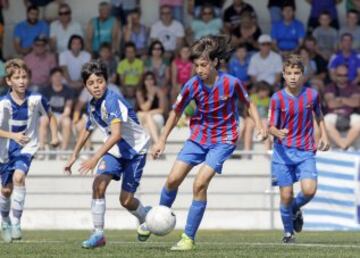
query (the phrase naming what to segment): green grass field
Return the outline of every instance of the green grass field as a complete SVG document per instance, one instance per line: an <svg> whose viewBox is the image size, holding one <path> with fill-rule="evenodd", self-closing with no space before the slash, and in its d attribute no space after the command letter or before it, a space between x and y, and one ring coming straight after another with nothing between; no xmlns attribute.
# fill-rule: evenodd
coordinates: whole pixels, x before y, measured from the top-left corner
<svg viewBox="0 0 360 258"><path fill-rule="evenodd" d="M134 257L138 258L145 257L223 257L360 257L360 232L304 232L298 235L296 244L284 245L280 243L282 233L278 231L211 231L201 230L197 236L196 249L191 252L175 253L168 250L179 238L180 232L176 231L165 237L151 237L147 243L140 243L135 240L135 231L106 231L107 243L105 247L92 250L85 250L80 248L80 244L88 235L89 231L24 231L24 240L10 244L0 243L0 257L14 258L19 257L34 257L38 258L65 257L83 258L94 257Z"/></svg>

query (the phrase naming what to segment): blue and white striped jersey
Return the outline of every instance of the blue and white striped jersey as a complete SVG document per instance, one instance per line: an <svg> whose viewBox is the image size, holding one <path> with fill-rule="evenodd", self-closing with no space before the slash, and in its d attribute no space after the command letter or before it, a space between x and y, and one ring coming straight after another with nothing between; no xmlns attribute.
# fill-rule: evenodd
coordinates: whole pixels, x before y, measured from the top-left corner
<svg viewBox="0 0 360 258"><path fill-rule="evenodd" d="M141 154L145 154L148 150L150 138L138 121L135 111L131 106L124 98L111 90L107 89L102 98L97 100L93 99L89 102L87 110L89 117L85 128L89 131L92 131L96 125L99 127L105 136L104 143L111 134L111 123L121 121L121 140L110 149L108 153L118 158L132 159L135 156Z"/></svg>
<svg viewBox="0 0 360 258"><path fill-rule="evenodd" d="M0 99L0 128L5 131L14 132L22 132L31 139L24 147L14 141L6 138L0 138L0 163L6 163L9 159L9 154L19 150L21 154L28 154L32 156L35 154L38 148L38 136L39 120L41 115L47 115L49 111L49 106L47 100L39 94L27 91L25 97L26 98L23 104L19 105L12 99L10 92Z"/></svg>

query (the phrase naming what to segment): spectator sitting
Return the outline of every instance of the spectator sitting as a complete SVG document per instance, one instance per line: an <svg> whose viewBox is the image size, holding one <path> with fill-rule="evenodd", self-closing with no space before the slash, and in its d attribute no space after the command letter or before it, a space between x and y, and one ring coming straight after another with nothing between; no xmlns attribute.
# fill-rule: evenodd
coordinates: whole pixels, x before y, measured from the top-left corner
<svg viewBox="0 0 360 258"><path fill-rule="evenodd" d="M256 92L250 95L251 99L256 106L263 124L264 128L267 128L268 111L270 102L270 91L271 87L268 83L264 81L259 81L254 86ZM244 150L252 150L252 144L255 125L254 121L249 117L247 117L245 122L244 143ZM265 150L270 150L270 141L268 138L265 142Z"/></svg>
<svg viewBox="0 0 360 258"><path fill-rule="evenodd" d="M240 23L241 25L241 20L242 16L246 13L251 16L251 17L256 18L256 14L254 8L249 4L242 1L244 0L233 0L233 4L226 9L225 9L223 18L224 22L224 29L227 34L233 34L234 30L239 27Z"/></svg>
<svg viewBox="0 0 360 258"><path fill-rule="evenodd" d="M250 61L251 56L249 55L245 44L240 44L236 47L236 51L234 54L231 58L228 64L228 72L232 75L236 77L241 80L241 81L247 88L250 84L250 77L248 74L248 69Z"/></svg>
<svg viewBox="0 0 360 258"><path fill-rule="evenodd" d="M111 83L115 84L117 79L117 69L118 61L116 57L117 56L112 55L112 53L111 44L105 42L100 46L99 55L99 61L100 61L106 65L108 74L108 82Z"/></svg>
<svg viewBox="0 0 360 258"><path fill-rule="evenodd" d="M355 10L360 16L360 1L358 0L346 0L346 10L347 12L351 10ZM360 17L358 17L358 25L360 25Z"/></svg>
<svg viewBox="0 0 360 258"><path fill-rule="evenodd" d="M49 81L50 77L49 76L51 69L57 66L56 58L54 54L48 51L48 39L42 36L37 36L34 40L33 44L32 51L24 57L24 61L29 68L32 74L31 79L31 89L34 91L38 91L43 88L49 85Z"/></svg>
<svg viewBox="0 0 360 258"><path fill-rule="evenodd" d="M235 47L236 46L241 43L245 43L248 51L251 52L258 51L258 39L262 33L260 28L257 23L257 19L256 18L249 15L249 13L245 13L242 17L241 20L241 24L233 31L232 38L232 43Z"/></svg>
<svg viewBox="0 0 360 258"><path fill-rule="evenodd" d="M71 133L71 127L72 127L70 115L72 110L73 102L73 96L72 92L70 88L63 84L63 72L61 68L56 67L51 70L50 75L50 86L46 87L41 90L41 94L49 101L49 105L52 111L57 118L58 124L61 129L61 134L62 138L61 143L61 150L66 151L68 147L70 141ZM39 135L39 141L40 149L45 149L45 143L47 140L47 135L49 123L49 120L47 116L42 116L40 120ZM61 155L62 160L68 157Z"/></svg>
<svg viewBox="0 0 360 258"><path fill-rule="evenodd" d="M279 84L281 80L282 66L282 60L280 55L275 52L271 50L271 36L264 34L260 36L258 41L260 49L259 52L253 55L250 60L248 71L248 73L251 78L252 83L255 83L259 81L265 81L271 86L271 90L275 90L279 88Z"/></svg>
<svg viewBox="0 0 360 258"><path fill-rule="evenodd" d="M324 118L327 129L328 130L330 139L339 147L344 150L348 148L356 141L360 134L360 114L356 112L356 109L360 108L360 92L357 86L351 84L348 79L348 68L344 65L340 65L335 70L335 83L327 87L324 97L328 108L328 114L326 114ZM340 131L345 131L348 130L347 134L345 138L341 137Z"/></svg>
<svg viewBox="0 0 360 258"><path fill-rule="evenodd" d="M201 19L196 19L192 21L190 33L192 34L192 39L194 40L198 40L202 37L210 35L218 35L221 33L223 25L222 22L223 21L219 18L215 18L214 15L213 7L211 5L207 4L202 7L201 15Z"/></svg>
<svg viewBox="0 0 360 258"><path fill-rule="evenodd" d="M320 26L317 27L312 33L317 42L319 49L320 54L327 60L329 60L330 56L335 52L337 44L338 38L338 34L336 30L334 28L330 27L331 19L329 12L325 11L320 15L319 20Z"/></svg>
<svg viewBox="0 0 360 258"><path fill-rule="evenodd" d="M199 18L201 14L201 9L203 5L207 4L211 4L214 8L214 13L215 17L221 17L222 10L225 0L188 0L187 5L188 13L189 15L194 17L195 18Z"/></svg>
<svg viewBox="0 0 360 258"><path fill-rule="evenodd" d="M90 61L91 56L88 52L84 51L84 41L82 37L78 35L72 35L68 43L68 49L61 53L59 57L59 65L63 69L65 77L70 88L73 88L75 96L79 96L78 95L82 89L83 85L81 78L81 68L85 63Z"/></svg>
<svg viewBox="0 0 360 258"><path fill-rule="evenodd" d="M349 68L348 74L348 78L351 84L358 84L360 80L360 59L356 51L352 47L352 35L347 33L341 35L339 51L331 57L330 61L328 66L330 71L330 76L333 81L335 81L335 75L334 77L336 67L344 64Z"/></svg>
<svg viewBox="0 0 360 258"><path fill-rule="evenodd" d="M147 45L149 37L149 29L144 25L140 23L141 17L141 13L140 9L136 9L128 15L128 20L127 24L124 29L124 34L125 42L132 42L135 44L136 48L136 53L141 56L145 56L147 52Z"/></svg>
<svg viewBox="0 0 360 258"><path fill-rule="evenodd" d="M122 92L127 100L135 107L136 99L136 89L141 81L142 75L144 71L144 65L141 59L136 58L136 48L134 43L128 42L125 46L125 58L119 63L117 68L117 72L120 78Z"/></svg>
<svg viewBox="0 0 360 258"><path fill-rule="evenodd" d="M183 24L184 24L184 0L160 0L160 6L166 5L170 7L172 11L172 15L174 19L175 19Z"/></svg>
<svg viewBox="0 0 360 258"><path fill-rule="evenodd" d="M110 16L110 4L106 2L101 2L99 5L99 13L98 17L92 18L88 23L86 31L86 36L87 34L86 41L87 51L91 53L96 57L98 56L99 50L102 43L106 42L112 44L112 49L115 53L119 53L119 49L121 40L121 30L120 26L118 22L114 17Z"/></svg>
<svg viewBox="0 0 360 258"><path fill-rule="evenodd" d="M157 143L159 139L159 134L161 129L164 124L164 114L166 107L165 94L156 86L155 75L151 72L146 72L143 77L143 80L140 86L136 92L137 105L139 110L137 114L143 126L148 130L151 137L153 143Z"/></svg>
<svg viewBox="0 0 360 258"><path fill-rule="evenodd" d="M293 5L284 5L282 9L283 20L279 22L272 24L271 35L275 44L280 51L285 52L295 51L301 44L303 39L305 35L304 25L299 20L295 19L295 11Z"/></svg>
<svg viewBox="0 0 360 258"><path fill-rule="evenodd" d="M71 7L65 3L60 5L58 11L59 19L51 23L50 28L50 41L51 49L59 53L60 53L66 50L68 45L69 40L72 35L78 35L83 36L83 32L80 23L72 20L71 13Z"/></svg>
<svg viewBox="0 0 360 258"><path fill-rule="evenodd" d="M306 0L311 6L310 14L308 22L308 33L311 34L314 29L319 26L319 17L323 11L327 11L330 13L331 19L331 26L336 29L338 30L339 28L338 14L337 13L336 5L342 1L343 0Z"/></svg>
<svg viewBox="0 0 360 258"><path fill-rule="evenodd" d="M310 58L310 56L309 52L305 47L301 47L298 52L299 52L300 57L301 56L304 67L303 78L304 84L308 87L310 87L312 83L312 80L317 70L316 64L315 61Z"/></svg>
<svg viewBox="0 0 360 258"><path fill-rule="evenodd" d="M190 79L193 73L193 65L191 60L190 59L191 51L189 46L185 45L180 49L179 54L172 62L171 67L171 78L172 82L171 95L171 103L175 103L177 97L180 91L182 86Z"/></svg>
<svg viewBox="0 0 360 258"><path fill-rule="evenodd" d="M296 9L295 0L269 0L268 3L267 7L268 7L271 19L271 23L273 23L278 22L282 20L282 7L285 5L289 5L289 4L293 6L294 10Z"/></svg>
<svg viewBox="0 0 360 258"><path fill-rule="evenodd" d="M139 8L140 2L140 0L111 0L111 12L112 16L116 17L120 23L122 25L126 25L128 20L128 16L136 9Z"/></svg>
<svg viewBox="0 0 360 258"><path fill-rule="evenodd" d="M39 19L39 11L38 7L34 6L29 6L27 9L27 16L26 20L19 23L15 26L14 33L14 49L18 55L24 55L28 54L31 50L32 45L34 40L37 36L49 37L49 28L46 22Z"/></svg>
<svg viewBox="0 0 360 258"><path fill-rule="evenodd" d="M347 12L346 19L346 25L342 27L341 28L339 34L342 35L345 33L349 33L352 35L353 39L353 48L358 51L360 50L360 26L358 25L359 21L359 12L355 10L350 10Z"/></svg>
<svg viewBox="0 0 360 258"><path fill-rule="evenodd" d="M170 72L169 63L167 59L164 58L164 48L161 42L159 41L155 41L150 45L149 50L149 55L148 59L144 62L145 67L145 71L152 71L155 75L157 86L161 88L166 96L169 92L170 74Z"/></svg>
<svg viewBox="0 0 360 258"><path fill-rule="evenodd" d="M185 34L183 25L177 21L172 18L172 12L170 7L166 6L160 6L160 20L151 26L150 37L151 41L158 40L162 43L166 52L169 57L173 55L176 49L180 48L183 43Z"/></svg>

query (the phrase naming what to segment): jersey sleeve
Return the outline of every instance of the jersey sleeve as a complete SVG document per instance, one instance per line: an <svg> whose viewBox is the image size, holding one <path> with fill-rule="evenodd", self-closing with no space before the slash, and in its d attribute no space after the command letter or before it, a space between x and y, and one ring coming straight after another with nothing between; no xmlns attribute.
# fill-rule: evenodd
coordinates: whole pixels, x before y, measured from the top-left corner
<svg viewBox="0 0 360 258"><path fill-rule="evenodd" d="M185 84L181 90L181 91L177 97L176 101L173 105L172 107L175 112L179 114L180 114L184 111L185 107L189 104L192 99L192 91L193 91L192 87L192 83L189 82Z"/></svg>
<svg viewBox="0 0 360 258"><path fill-rule="evenodd" d="M235 93L239 100L243 103L248 107L250 103L250 99L248 94L244 88L240 80L236 80L234 86Z"/></svg>
<svg viewBox="0 0 360 258"><path fill-rule="evenodd" d="M279 101L276 100L276 97L275 99L274 96L271 98L268 115L268 121L269 127L273 126L277 128L279 127L280 109Z"/></svg>
<svg viewBox="0 0 360 258"><path fill-rule="evenodd" d="M119 99L121 98L114 97L105 103L106 112L108 113L107 122L109 124L120 122L127 122L128 120L128 109L126 105Z"/></svg>

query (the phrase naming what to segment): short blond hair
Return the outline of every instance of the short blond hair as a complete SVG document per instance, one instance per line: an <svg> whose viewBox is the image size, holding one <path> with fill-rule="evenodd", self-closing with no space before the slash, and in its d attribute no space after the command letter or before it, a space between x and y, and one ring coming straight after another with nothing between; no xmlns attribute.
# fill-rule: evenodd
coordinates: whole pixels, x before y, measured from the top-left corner
<svg viewBox="0 0 360 258"><path fill-rule="evenodd" d="M30 75L30 71L28 67L23 60L18 58L13 58L15 59L11 59L6 62L5 65L6 78L11 78L11 77L16 71L21 69L25 70L25 72L29 75Z"/></svg>

